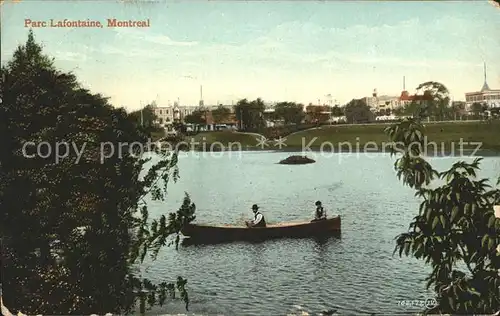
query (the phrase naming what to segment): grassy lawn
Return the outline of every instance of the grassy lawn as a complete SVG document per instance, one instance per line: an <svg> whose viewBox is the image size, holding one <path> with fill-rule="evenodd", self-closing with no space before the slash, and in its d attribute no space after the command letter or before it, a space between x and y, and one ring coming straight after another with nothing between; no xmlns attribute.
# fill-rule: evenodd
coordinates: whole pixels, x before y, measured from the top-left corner
<svg viewBox="0 0 500 316"><path fill-rule="evenodd" d="M354 146L358 143L362 146L368 142L374 142L379 146L388 141L388 136L384 133L384 129L390 124L377 124L375 125L354 125L332 126L326 126L316 129L303 131L291 135L286 139L287 147L300 147L314 140L311 148L318 148L322 143L327 142L333 143L337 147L339 143L348 142ZM427 143L434 142L440 145L442 142L447 148L454 142L456 147L462 138L462 142L483 142L482 149L487 149L500 150L500 121L484 122L453 122L425 124L425 133L427 137ZM476 148L474 144L464 144L464 148Z"/></svg>
<svg viewBox="0 0 500 316"><path fill-rule="evenodd" d="M227 148L231 147L233 143L232 148L236 148L237 144L240 144L242 148L252 147L256 145L257 141L256 138L258 137L255 135L242 133L230 131L216 131L212 132L201 132L194 136L188 137L185 141L189 143L192 141L196 144L202 145L218 144L220 147L220 144Z"/></svg>
<svg viewBox="0 0 500 316"><path fill-rule="evenodd" d="M368 124L364 125L340 125L324 126L291 134L286 138L284 150L301 150L305 145L312 149L319 149L323 143L333 144L335 149L341 148L339 144L345 143L341 147L347 149L349 142L354 150L358 143L361 149L368 143L376 143L379 148L390 140L383 130L390 124ZM466 142L482 142L481 149L500 151L500 121L449 122L424 124L428 143L437 143L439 150L443 149L450 150L452 142L458 151L460 139L463 143L463 148L475 149L478 145L472 144L466 144ZM187 137L185 141L189 143L193 142L198 146L211 146L221 148L220 143L225 148L231 147L234 151L239 145L243 149L261 149L257 145L257 135L228 131L216 131L214 132L201 132L194 136ZM271 145L263 149L278 149ZM328 151L332 147L323 147Z"/></svg>

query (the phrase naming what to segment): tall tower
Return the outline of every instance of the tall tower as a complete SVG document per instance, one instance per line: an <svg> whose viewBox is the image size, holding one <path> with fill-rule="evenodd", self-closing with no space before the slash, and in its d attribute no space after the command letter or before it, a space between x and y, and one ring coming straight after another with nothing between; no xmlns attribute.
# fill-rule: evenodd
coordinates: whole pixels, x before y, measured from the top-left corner
<svg viewBox="0 0 500 316"><path fill-rule="evenodd" d="M485 91L490 90L490 89L487 83L486 65L486 64L484 61L484 83L482 88L481 91Z"/></svg>
<svg viewBox="0 0 500 316"><path fill-rule="evenodd" d="M199 105L200 107L204 105L203 96L203 89L201 84L200 86L200 98Z"/></svg>
<svg viewBox="0 0 500 316"><path fill-rule="evenodd" d="M406 91L405 86L405 76L403 76L403 91Z"/></svg>

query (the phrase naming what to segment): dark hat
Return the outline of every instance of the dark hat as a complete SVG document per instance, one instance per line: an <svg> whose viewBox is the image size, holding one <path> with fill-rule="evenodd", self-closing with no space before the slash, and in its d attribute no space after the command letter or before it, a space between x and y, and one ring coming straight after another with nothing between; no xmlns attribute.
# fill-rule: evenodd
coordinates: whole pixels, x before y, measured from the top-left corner
<svg viewBox="0 0 500 316"><path fill-rule="evenodd" d="M321 205L321 201L316 201L315 205L317 205L315 206Z"/></svg>
<svg viewBox="0 0 500 316"><path fill-rule="evenodd" d="M253 210L255 210L259 208L257 204L253 204L252 209Z"/></svg>

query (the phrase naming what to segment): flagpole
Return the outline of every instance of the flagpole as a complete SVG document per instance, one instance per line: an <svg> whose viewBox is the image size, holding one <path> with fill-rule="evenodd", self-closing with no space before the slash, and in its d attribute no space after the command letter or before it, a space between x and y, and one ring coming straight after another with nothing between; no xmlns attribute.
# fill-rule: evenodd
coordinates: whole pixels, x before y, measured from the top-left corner
<svg viewBox="0 0 500 316"><path fill-rule="evenodd" d="M141 128L143 125L143 111L142 100L140 103L141 108L140 112L141 116Z"/></svg>

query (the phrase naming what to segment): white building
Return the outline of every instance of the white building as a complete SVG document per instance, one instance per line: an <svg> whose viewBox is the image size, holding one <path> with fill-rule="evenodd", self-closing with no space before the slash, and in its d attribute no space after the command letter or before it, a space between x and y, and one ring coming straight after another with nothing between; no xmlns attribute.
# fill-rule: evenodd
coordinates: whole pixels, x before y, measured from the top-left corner
<svg viewBox="0 0 500 316"><path fill-rule="evenodd" d="M170 106L160 106L154 105L154 112L157 117L157 123L161 126L169 129L174 122L183 122L184 118L198 108L195 106L186 106L179 105L176 101L173 106L169 105Z"/></svg>
<svg viewBox="0 0 500 316"><path fill-rule="evenodd" d="M376 89L375 88L371 97L366 97L362 99L372 110L377 111L381 110L390 109L392 110L397 108L401 105L399 101L400 97L398 96L392 96L384 95L378 96Z"/></svg>
<svg viewBox="0 0 500 316"><path fill-rule="evenodd" d="M500 89L490 89L487 83L486 76L486 64L484 67L484 83L482 88L480 91L474 92L465 93L466 105L466 109L470 110L472 104L476 103L485 104L490 108L500 108Z"/></svg>

